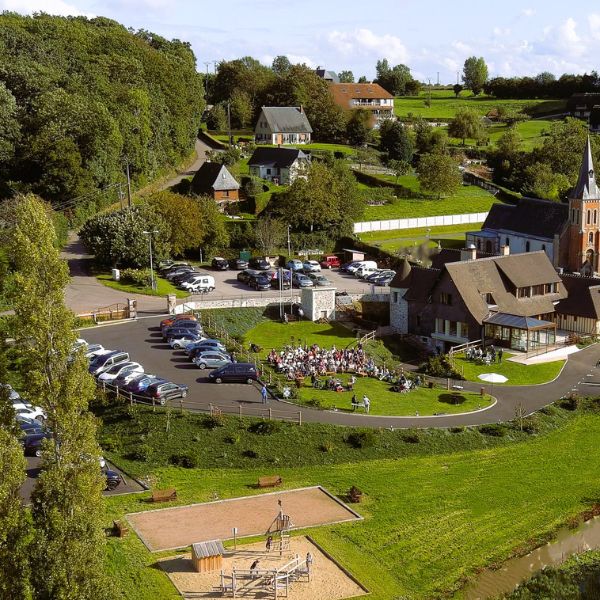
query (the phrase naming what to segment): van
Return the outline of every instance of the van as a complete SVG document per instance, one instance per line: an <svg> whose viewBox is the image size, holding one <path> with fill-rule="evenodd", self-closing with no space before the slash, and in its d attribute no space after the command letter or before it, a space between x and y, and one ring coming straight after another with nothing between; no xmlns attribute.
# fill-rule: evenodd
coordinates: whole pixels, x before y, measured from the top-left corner
<svg viewBox="0 0 600 600"><path fill-rule="evenodd" d="M358 261L347 267L347 271L350 273L354 274L360 267L366 266L370 267L374 269L377 269L377 263L374 261L362 260L364 261Z"/></svg>
<svg viewBox="0 0 600 600"><path fill-rule="evenodd" d="M335 255L326 255L321 258L320 265L323 268L331 269L332 268L340 268L341 264L339 257Z"/></svg>
<svg viewBox="0 0 600 600"><path fill-rule="evenodd" d="M363 278L371 274L378 272L379 270L375 262L375 266L374 267L368 264L364 264L358 267L354 273L354 276L358 278Z"/></svg>
<svg viewBox="0 0 600 600"><path fill-rule="evenodd" d="M93 376L101 373L105 370L116 364L128 361L130 358L128 352L118 351L115 351L102 354L93 359L89 367L89 371Z"/></svg>
<svg viewBox="0 0 600 600"><path fill-rule="evenodd" d="M181 285L182 288L193 293L204 292L212 292L215 288L215 280L213 276L205 274L199 274L192 279L185 282Z"/></svg>
<svg viewBox="0 0 600 600"><path fill-rule="evenodd" d="M219 384L223 382L244 382L251 384L258 380L259 374L254 364L250 363L231 363L210 372L208 376L209 381Z"/></svg>

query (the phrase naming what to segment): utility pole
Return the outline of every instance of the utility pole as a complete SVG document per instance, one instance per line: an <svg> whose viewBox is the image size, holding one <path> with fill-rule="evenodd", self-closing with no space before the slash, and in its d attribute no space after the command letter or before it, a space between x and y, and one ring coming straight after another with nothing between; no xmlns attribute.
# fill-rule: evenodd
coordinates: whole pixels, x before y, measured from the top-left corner
<svg viewBox="0 0 600 600"><path fill-rule="evenodd" d="M216 76L217 72L217 66L219 63L219 61L214 61L214 60L210 62L212 62L214 66L214 73Z"/></svg>
<svg viewBox="0 0 600 600"><path fill-rule="evenodd" d="M149 243L150 260L151 280L151 288L156 291L156 285L154 275L153 265L152 244L152 235L160 233L156 229L151 231L143 231L143 235L148 235Z"/></svg>
<svg viewBox="0 0 600 600"><path fill-rule="evenodd" d="M459 83L459 71L456 72L457 78L456 82L458 86Z"/></svg>
<svg viewBox="0 0 600 600"><path fill-rule="evenodd" d="M288 257L291 258L291 247L290 230L290 226L288 223L287 230L287 243L288 253Z"/></svg>
<svg viewBox="0 0 600 600"><path fill-rule="evenodd" d="M209 71L209 66L211 63L211 61L205 61L204 63L206 67L206 73L205 92L207 98L208 96L208 91Z"/></svg>
<svg viewBox="0 0 600 600"><path fill-rule="evenodd" d="M128 207L131 207L132 203L131 194L131 182L130 177L129 160L127 156L126 159L126 167L127 187Z"/></svg>
<svg viewBox="0 0 600 600"><path fill-rule="evenodd" d="M439 70L437 73L437 86L441 85L440 84L439 72Z"/></svg>

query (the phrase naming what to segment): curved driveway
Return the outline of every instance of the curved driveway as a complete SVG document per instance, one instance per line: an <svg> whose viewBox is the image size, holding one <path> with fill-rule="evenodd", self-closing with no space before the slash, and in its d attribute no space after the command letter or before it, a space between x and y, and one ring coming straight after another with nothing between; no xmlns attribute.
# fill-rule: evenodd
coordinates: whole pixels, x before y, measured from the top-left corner
<svg viewBox="0 0 600 600"><path fill-rule="evenodd" d="M265 407L261 403L258 387L236 384L217 385L208 383L205 372L200 371L186 359L183 353L173 352L160 338L159 317L82 330L81 335L90 342L102 343L107 348L127 350L132 358L145 366L147 372L155 373L178 382L189 384L190 391L185 404L186 408L206 410L211 403L222 407L231 412L241 409L247 414L257 414L262 409L271 408L275 417L295 419L301 409L303 421L350 426L412 428L470 426L513 419L519 406L523 407L525 413L529 414L576 389L583 395L596 394L600 383L600 369L595 366L600 357L600 346L595 345L569 356L569 360L556 380L546 384L534 386L494 386L493 393L499 401L489 409L473 413L424 417L398 417L368 416L363 414L316 410L270 399ZM464 382L465 389L478 391L481 385L471 382Z"/></svg>

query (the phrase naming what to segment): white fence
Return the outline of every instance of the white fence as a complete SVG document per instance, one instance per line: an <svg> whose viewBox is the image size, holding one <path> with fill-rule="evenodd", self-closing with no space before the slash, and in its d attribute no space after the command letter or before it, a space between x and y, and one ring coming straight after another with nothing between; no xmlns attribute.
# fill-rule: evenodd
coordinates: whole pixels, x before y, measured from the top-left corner
<svg viewBox="0 0 600 600"><path fill-rule="evenodd" d="M489 212L447 215L386 220L380 221L371 221L354 223L354 233L364 233L377 231L400 230L405 229L422 228L475 223L484 222Z"/></svg>

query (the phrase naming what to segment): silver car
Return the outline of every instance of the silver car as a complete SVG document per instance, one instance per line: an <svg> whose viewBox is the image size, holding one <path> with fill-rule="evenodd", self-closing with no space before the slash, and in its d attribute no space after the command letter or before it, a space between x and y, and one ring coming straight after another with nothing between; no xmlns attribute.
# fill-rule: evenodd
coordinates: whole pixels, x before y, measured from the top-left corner
<svg viewBox="0 0 600 600"><path fill-rule="evenodd" d="M310 273L306 275L313 283L314 286L330 286L331 282L328 278L323 275L316 273Z"/></svg>
<svg viewBox="0 0 600 600"><path fill-rule="evenodd" d="M232 362L231 357L226 354L213 351L207 351L199 354L192 360L200 369L215 368L221 367Z"/></svg>

